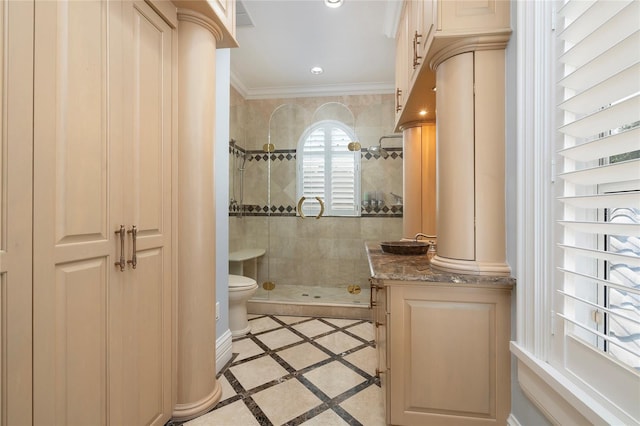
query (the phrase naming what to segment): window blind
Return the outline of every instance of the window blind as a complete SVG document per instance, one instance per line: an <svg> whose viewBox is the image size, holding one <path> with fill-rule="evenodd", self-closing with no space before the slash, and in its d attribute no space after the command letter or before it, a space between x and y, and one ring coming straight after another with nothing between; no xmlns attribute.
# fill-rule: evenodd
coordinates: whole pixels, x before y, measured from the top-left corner
<svg viewBox="0 0 640 426"><path fill-rule="evenodd" d="M556 278L557 316L561 318L562 348L557 360L569 375L592 391L610 400L633 419L640 420L640 345L640 1L571 0L558 4L556 18L558 80L557 137L557 175L558 274Z"/></svg>

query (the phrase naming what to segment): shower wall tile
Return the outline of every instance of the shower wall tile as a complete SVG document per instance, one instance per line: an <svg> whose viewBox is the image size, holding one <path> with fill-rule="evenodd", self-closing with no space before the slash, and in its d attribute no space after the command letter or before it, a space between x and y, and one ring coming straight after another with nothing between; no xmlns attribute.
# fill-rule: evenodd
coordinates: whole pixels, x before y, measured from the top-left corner
<svg viewBox="0 0 640 426"><path fill-rule="evenodd" d="M370 240L400 239L402 227L401 210L392 212L388 209L394 201L391 192L402 196L402 139L385 139L382 144L394 154L385 159L369 154L365 148L376 145L380 137L393 133L394 113L394 95L364 95L305 98L246 100L232 87L230 124L232 137L238 149L230 158L230 192L238 199L242 196L245 207L244 218L229 217L230 250L253 247L264 247L268 251L258 262L259 284L269 279L277 284L306 285L326 287L345 287L351 284L368 286L369 269L363 242ZM387 212L362 212L367 217L349 218L322 217L319 221L312 217L305 219L294 216L297 202L295 149L302 134L314 121L336 117L353 127L363 148L361 167L361 188L363 192L382 191ZM235 168L246 156L243 194L239 193L240 172ZM269 156L262 151L265 143L274 143L277 152ZM271 217L253 215L266 213L271 207L275 208ZM391 217L374 217L385 213Z"/></svg>

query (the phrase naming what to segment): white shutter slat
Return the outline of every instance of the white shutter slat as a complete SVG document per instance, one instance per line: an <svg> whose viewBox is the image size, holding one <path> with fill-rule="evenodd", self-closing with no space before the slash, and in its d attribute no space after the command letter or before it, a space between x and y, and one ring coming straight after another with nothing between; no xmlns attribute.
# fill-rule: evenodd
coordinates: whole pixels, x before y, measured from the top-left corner
<svg viewBox="0 0 640 426"><path fill-rule="evenodd" d="M640 63L636 63L613 76L568 99L558 106L563 110L582 114L588 114L598 110L601 106L610 104L624 97L629 93L635 93L640 91Z"/></svg>
<svg viewBox="0 0 640 426"><path fill-rule="evenodd" d="M640 159L597 167L589 168L581 170L563 173L558 176L567 181L583 185L594 185L598 184L622 182L640 179Z"/></svg>
<svg viewBox="0 0 640 426"><path fill-rule="evenodd" d="M557 245L566 252L568 253L580 255L596 259L609 261L615 263L627 264L636 267L640 267L640 257L629 255L594 249L573 246L561 244Z"/></svg>
<svg viewBox="0 0 640 426"><path fill-rule="evenodd" d="M624 153L640 150L640 126L636 128L591 141L558 151L561 156L582 162L587 162Z"/></svg>
<svg viewBox="0 0 640 426"><path fill-rule="evenodd" d="M613 17L634 0L625 0L627 1L618 0L618 1L606 3L604 2L581 2L584 9L577 14L578 10L574 10L566 16L571 22L558 36L558 38L574 43L581 40L586 37L597 27L603 22L605 22Z"/></svg>
<svg viewBox="0 0 640 426"><path fill-rule="evenodd" d="M623 208L624 207L628 207L640 209L640 192L633 192L627 192L593 195L565 197L559 197L558 200L566 204L585 209Z"/></svg>
<svg viewBox="0 0 640 426"><path fill-rule="evenodd" d="M621 291L624 291L640 296L640 288L635 288L615 283L592 275L581 273L576 271L570 270L563 268L558 268L561 272L581 279L585 279L594 284L600 284L608 286L606 287L614 288Z"/></svg>
<svg viewBox="0 0 640 426"><path fill-rule="evenodd" d="M558 82L559 86L576 90L581 91L610 77L629 67L638 62L640 56L640 52L636 48L640 43L640 31L636 31L606 51L583 66L573 71L568 74Z"/></svg>
<svg viewBox="0 0 640 426"><path fill-rule="evenodd" d="M594 136L600 133L619 128L635 122L640 121L640 95L636 95L609 107L603 105L604 109L570 122L559 128L560 132L571 136L585 138Z"/></svg>
<svg viewBox="0 0 640 426"><path fill-rule="evenodd" d="M576 44L572 46L563 54L557 59L562 63L577 67L581 66L607 51L610 47L615 45L635 32L638 26L638 18L640 11L639 6L639 2L633 1L614 16L606 21L602 21L599 26L593 28L590 33Z"/></svg>
<svg viewBox="0 0 640 426"><path fill-rule="evenodd" d="M558 221L558 223L562 225L580 232L604 234L623 236L640 236L640 224L630 223L618 223L582 221Z"/></svg>

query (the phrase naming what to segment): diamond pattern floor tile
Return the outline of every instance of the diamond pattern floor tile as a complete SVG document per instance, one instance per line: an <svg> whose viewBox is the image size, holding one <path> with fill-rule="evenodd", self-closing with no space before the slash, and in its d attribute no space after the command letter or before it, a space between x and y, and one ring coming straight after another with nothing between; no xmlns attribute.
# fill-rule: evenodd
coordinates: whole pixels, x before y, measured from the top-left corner
<svg viewBox="0 0 640 426"><path fill-rule="evenodd" d="M378 357L373 342L371 323L358 320L291 316L257 315L250 316L253 329L249 335L233 340L233 357L217 376L223 391L221 400L212 411L186 423L171 421L165 426L177 426L185 424L192 426L280 426L284 424L291 426L375 426L384 424L384 407L379 380L374 377ZM345 332L336 330L344 327Z"/></svg>
<svg viewBox="0 0 640 426"><path fill-rule="evenodd" d="M365 381L365 378L356 373L338 361L334 361L315 369L303 375L328 396L333 398L339 395Z"/></svg>
<svg viewBox="0 0 640 426"><path fill-rule="evenodd" d="M349 336L342 332L336 332L329 335L321 337L315 340L319 344L337 354L342 353L359 346L364 343L350 336Z"/></svg>
<svg viewBox="0 0 640 426"><path fill-rule="evenodd" d="M315 364L328 358L329 355L309 343L304 343L278 352L276 353L290 365L297 370L301 370L311 365Z"/></svg>
<svg viewBox="0 0 640 426"><path fill-rule="evenodd" d="M274 425L281 425L301 415L322 403L318 398L296 379L291 379L258 393L253 396L254 400Z"/></svg>
<svg viewBox="0 0 640 426"><path fill-rule="evenodd" d="M249 390L254 388L260 385L279 378L287 374L287 371L272 358L268 356L264 356L236 366L231 366L230 370L237 379L244 389Z"/></svg>

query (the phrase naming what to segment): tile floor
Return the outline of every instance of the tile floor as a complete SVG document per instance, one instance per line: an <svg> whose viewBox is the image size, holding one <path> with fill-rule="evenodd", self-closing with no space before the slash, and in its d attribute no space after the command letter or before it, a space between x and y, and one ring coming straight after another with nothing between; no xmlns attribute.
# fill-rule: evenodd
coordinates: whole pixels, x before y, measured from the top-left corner
<svg viewBox="0 0 640 426"><path fill-rule="evenodd" d="M223 394L221 400L211 412L185 423L189 426L216 425L248 426L313 425L358 425L371 426L384 425L384 412L381 387L375 377L376 361L373 326L370 321L311 317L264 315L250 315L251 334L233 341L233 357L230 363L222 369L218 378L222 386Z"/></svg>

